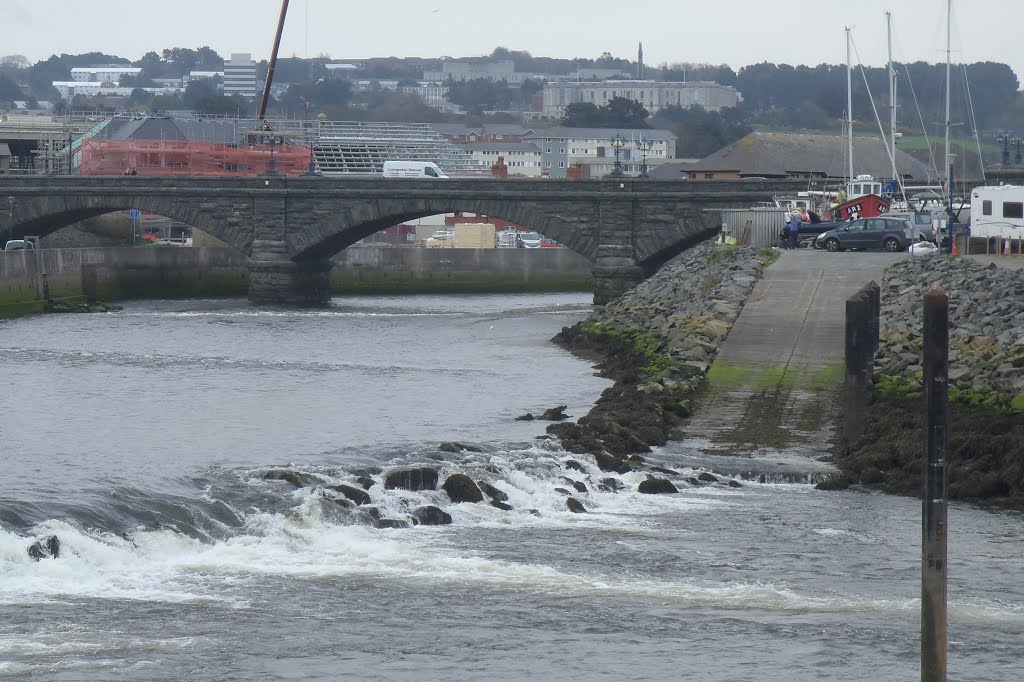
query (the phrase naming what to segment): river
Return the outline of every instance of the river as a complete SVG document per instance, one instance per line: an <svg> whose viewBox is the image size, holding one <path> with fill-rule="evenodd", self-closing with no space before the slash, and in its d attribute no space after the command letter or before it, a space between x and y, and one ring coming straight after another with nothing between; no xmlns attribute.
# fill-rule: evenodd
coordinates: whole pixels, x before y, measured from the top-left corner
<svg viewBox="0 0 1024 682"><path fill-rule="evenodd" d="M920 501L877 494L817 491L802 480L743 481L741 487L688 485L682 447L671 443L650 458L680 470L678 495L639 495L640 472L618 476L626 489L601 492L595 482L608 477L581 455L584 472L564 467L571 456L541 438L546 423L514 420L523 413L566 403L569 415L582 415L609 383L547 339L588 313L588 295L374 297L337 299L322 311L256 309L241 301L136 301L111 314L37 316L0 323L0 676L33 675L51 679L668 680L904 680L919 679ZM1024 678L1024 517L954 505L949 512L949 679L1012 680ZM411 508L435 503L453 516L452 525L379 529L313 490L261 478L275 466L317 475L327 482L355 485L358 475L375 479L369 494L385 518L406 519ZM382 476L393 467L420 464L471 475L507 493L512 512L481 504L451 504L443 492L383 491ZM32 562L26 550L35 539L50 535L60 539L61 557ZM569 513L562 491L581 481L589 492L575 494L589 513ZM483 452L441 453L442 440L472 444Z"/></svg>

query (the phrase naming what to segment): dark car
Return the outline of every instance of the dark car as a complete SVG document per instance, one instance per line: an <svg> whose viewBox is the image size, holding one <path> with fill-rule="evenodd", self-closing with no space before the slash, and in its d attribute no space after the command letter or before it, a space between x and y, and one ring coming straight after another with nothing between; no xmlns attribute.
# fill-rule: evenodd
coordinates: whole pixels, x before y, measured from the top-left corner
<svg viewBox="0 0 1024 682"><path fill-rule="evenodd" d="M815 239L815 248L823 248L829 251L840 251L846 249L880 249L893 252L904 251L915 241L915 227L908 219L888 217L874 217L858 219L823 233Z"/></svg>

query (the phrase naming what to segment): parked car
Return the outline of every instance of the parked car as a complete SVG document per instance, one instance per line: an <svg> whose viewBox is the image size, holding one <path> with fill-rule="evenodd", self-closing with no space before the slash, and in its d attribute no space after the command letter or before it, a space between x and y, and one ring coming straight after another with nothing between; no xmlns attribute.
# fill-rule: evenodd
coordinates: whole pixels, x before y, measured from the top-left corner
<svg viewBox="0 0 1024 682"><path fill-rule="evenodd" d="M26 240L10 240L6 242L4 249L5 251L24 250L26 249L31 250L36 248L33 242Z"/></svg>
<svg viewBox="0 0 1024 682"><path fill-rule="evenodd" d="M893 252L904 251L915 241L915 226L908 220L903 218L881 217L873 217L854 220L844 225L825 232L817 237L814 244L816 248L822 248L832 252L847 249L880 249Z"/></svg>
<svg viewBox="0 0 1024 682"><path fill-rule="evenodd" d="M906 210L908 211L893 211L886 214L886 217L897 218L904 218L910 221L914 226L913 242L925 240L938 244L938 239L937 218L934 217L931 211L926 210L916 211Z"/></svg>

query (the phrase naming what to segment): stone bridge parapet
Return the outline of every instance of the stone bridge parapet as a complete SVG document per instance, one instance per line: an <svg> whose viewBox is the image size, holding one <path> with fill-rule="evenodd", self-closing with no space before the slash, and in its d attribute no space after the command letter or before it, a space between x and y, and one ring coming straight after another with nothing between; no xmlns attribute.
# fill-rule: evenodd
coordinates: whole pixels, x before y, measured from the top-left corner
<svg viewBox="0 0 1024 682"><path fill-rule="evenodd" d="M762 181L688 181L627 178L592 180L461 178L426 180L369 176L343 177L300 177L264 176L243 178L22 176L0 178L0 215L7 239L46 234L89 217L132 208L171 218L211 234L244 254L250 261L250 300L263 303L324 305L328 298L329 258L346 247L385 228L427 216L461 211L500 218L534 230L583 255L594 264L595 303L604 303L632 287L681 250L715 232L722 222L716 208L745 207L806 188L805 183Z"/></svg>

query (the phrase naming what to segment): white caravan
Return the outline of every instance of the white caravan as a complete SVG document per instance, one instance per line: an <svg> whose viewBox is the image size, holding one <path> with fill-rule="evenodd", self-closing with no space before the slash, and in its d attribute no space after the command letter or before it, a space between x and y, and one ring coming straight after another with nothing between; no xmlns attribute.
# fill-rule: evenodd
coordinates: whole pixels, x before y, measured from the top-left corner
<svg viewBox="0 0 1024 682"><path fill-rule="evenodd" d="M971 223L970 232L972 237L993 237L1014 240L1024 238L1024 187L1020 186L1003 185L977 187L971 191Z"/></svg>
<svg viewBox="0 0 1024 682"><path fill-rule="evenodd" d="M448 177L438 165L432 162L406 161L385 161L383 165L383 177L422 178L426 178L447 179Z"/></svg>

